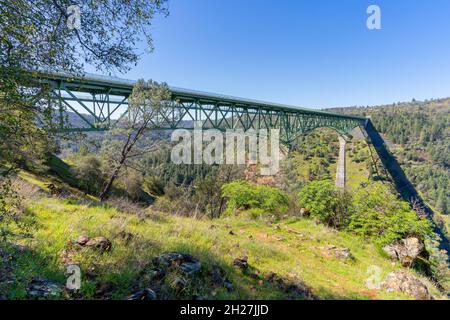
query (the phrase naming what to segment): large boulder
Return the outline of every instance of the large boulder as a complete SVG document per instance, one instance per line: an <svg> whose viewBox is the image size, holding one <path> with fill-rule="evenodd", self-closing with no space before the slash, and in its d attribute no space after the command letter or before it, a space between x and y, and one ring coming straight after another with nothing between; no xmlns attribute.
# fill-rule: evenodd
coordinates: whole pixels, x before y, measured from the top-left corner
<svg viewBox="0 0 450 320"><path fill-rule="evenodd" d="M413 275L406 271L402 270L398 270L388 274L385 280L381 284L382 288L389 292L401 292L411 296L418 300L430 300L431 297L425 284L419 279Z"/></svg>
<svg viewBox="0 0 450 320"><path fill-rule="evenodd" d="M424 245L421 240L415 237L409 237L400 241L386 246L383 249L389 256L392 260L397 260L405 267L411 267L420 255L424 254Z"/></svg>

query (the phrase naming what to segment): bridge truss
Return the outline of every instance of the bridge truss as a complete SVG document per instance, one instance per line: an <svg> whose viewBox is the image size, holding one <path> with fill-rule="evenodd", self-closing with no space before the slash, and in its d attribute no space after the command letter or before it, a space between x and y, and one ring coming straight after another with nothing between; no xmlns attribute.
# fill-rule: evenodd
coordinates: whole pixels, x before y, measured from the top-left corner
<svg viewBox="0 0 450 320"><path fill-rule="evenodd" d="M289 146L295 141L298 136L320 127L332 128L342 135L346 135L354 128L358 126L364 126L366 119L359 117L349 116L279 104L183 89L170 86L171 100L168 107L163 110L160 116L164 119L154 128L159 130L188 129L193 129L193 121L201 121L204 129L214 128L223 131L229 129L257 130L262 129L280 129L280 141ZM68 110L73 112L80 118L82 125L78 127L69 126L61 129L68 131L100 131L109 130L122 117L127 115L128 99L134 85L133 81L94 75L86 75L82 77L75 77L62 74L45 74L35 79L40 83L48 85L51 100L61 112Z"/></svg>

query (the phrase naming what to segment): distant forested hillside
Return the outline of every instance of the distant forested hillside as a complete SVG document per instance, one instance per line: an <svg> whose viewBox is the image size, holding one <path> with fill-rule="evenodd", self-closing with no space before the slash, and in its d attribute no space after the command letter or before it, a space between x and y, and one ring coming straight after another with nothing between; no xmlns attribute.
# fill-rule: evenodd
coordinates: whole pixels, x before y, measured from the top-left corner
<svg viewBox="0 0 450 320"><path fill-rule="evenodd" d="M450 98L435 100L417 101L413 100L412 102L370 107L336 108L332 111L348 114L370 116L375 126L383 135L388 142L391 150L397 157L410 180L423 195L428 202L443 214L450 214Z"/></svg>

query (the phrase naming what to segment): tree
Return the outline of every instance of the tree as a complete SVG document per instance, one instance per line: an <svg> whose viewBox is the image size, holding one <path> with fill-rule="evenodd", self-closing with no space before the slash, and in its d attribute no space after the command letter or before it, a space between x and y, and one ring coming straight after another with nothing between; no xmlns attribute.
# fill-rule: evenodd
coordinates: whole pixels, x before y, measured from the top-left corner
<svg viewBox="0 0 450 320"><path fill-rule="evenodd" d="M438 209L443 214L447 214L448 212L447 202L446 199L444 189L440 189L442 190L439 190L438 199L437 197L436 205Z"/></svg>
<svg viewBox="0 0 450 320"><path fill-rule="evenodd" d="M226 184L238 179L242 179L244 176L243 167L236 165L219 165L221 166L214 167L210 173L204 178L200 178L196 181L194 181L195 185L195 193L193 197L194 202L197 204L197 209L211 218L219 218L223 211L225 204L225 200L222 194L222 187Z"/></svg>
<svg viewBox="0 0 450 320"><path fill-rule="evenodd" d="M116 70L125 71L138 61L139 53L135 48L138 40L144 38L147 44L147 49L151 51L153 47L150 29L152 17L157 14L167 14L166 0L107 0L101 1L79 0L22 0L8 1L0 0L0 137L1 157L3 161L18 162L30 155L34 159L38 158L36 150L45 149L38 157L43 158L50 150L46 148L35 148L34 144L45 146L50 145L46 141L51 139L48 128L51 124L52 113L49 105L46 87L29 81L29 74L39 71L65 72L79 74L83 72L84 64L90 64L97 69L110 72ZM68 9L74 6L80 9L80 28L73 28L69 23L73 17ZM38 115L42 122L39 126L35 125Z"/></svg>
<svg viewBox="0 0 450 320"><path fill-rule="evenodd" d="M169 108L171 94L166 83L159 84L151 80L147 82L143 80L139 80L135 85L131 94L128 100L128 109L127 114L117 125L117 129L111 131L110 135L115 136L119 139L115 141L118 148L111 149L108 153L112 163L111 168L111 172L103 190L100 195L100 200L103 201L108 197L114 182L119 175L122 168L132 159L156 150L157 142L146 135L148 130L160 128L164 122L164 116ZM119 154L116 150L120 150Z"/></svg>
<svg viewBox="0 0 450 320"><path fill-rule="evenodd" d="M79 75L83 73L84 64L89 64L102 71L126 71L137 62L140 54L136 49L138 40L145 38L149 52L153 49L150 29L152 17L157 14L167 14L166 0L105 0L101 1L81 0L0 0L0 166L8 168L0 172L0 179L8 181L8 176L19 166L36 169L44 163L48 154L54 151L53 118L52 106L46 86L30 81L30 72L37 76L37 71L67 72ZM67 24L72 17L68 10L71 5L80 8L81 28L72 28ZM13 197L13 192L2 182L0 188L0 199L7 201ZM6 211L0 210L0 221Z"/></svg>

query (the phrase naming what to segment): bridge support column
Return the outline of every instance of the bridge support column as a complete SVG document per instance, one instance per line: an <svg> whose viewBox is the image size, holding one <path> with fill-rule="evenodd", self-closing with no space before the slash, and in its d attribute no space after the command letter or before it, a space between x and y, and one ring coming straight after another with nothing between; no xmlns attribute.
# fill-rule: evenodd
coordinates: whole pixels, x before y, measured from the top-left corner
<svg viewBox="0 0 450 320"><path fill-rule="evenodd" d="M339 156L337 166L336 178L335 182L335 186L339 188L345 188L346 172L346 144L347 142L345 138L339 135Z"/></svg>

